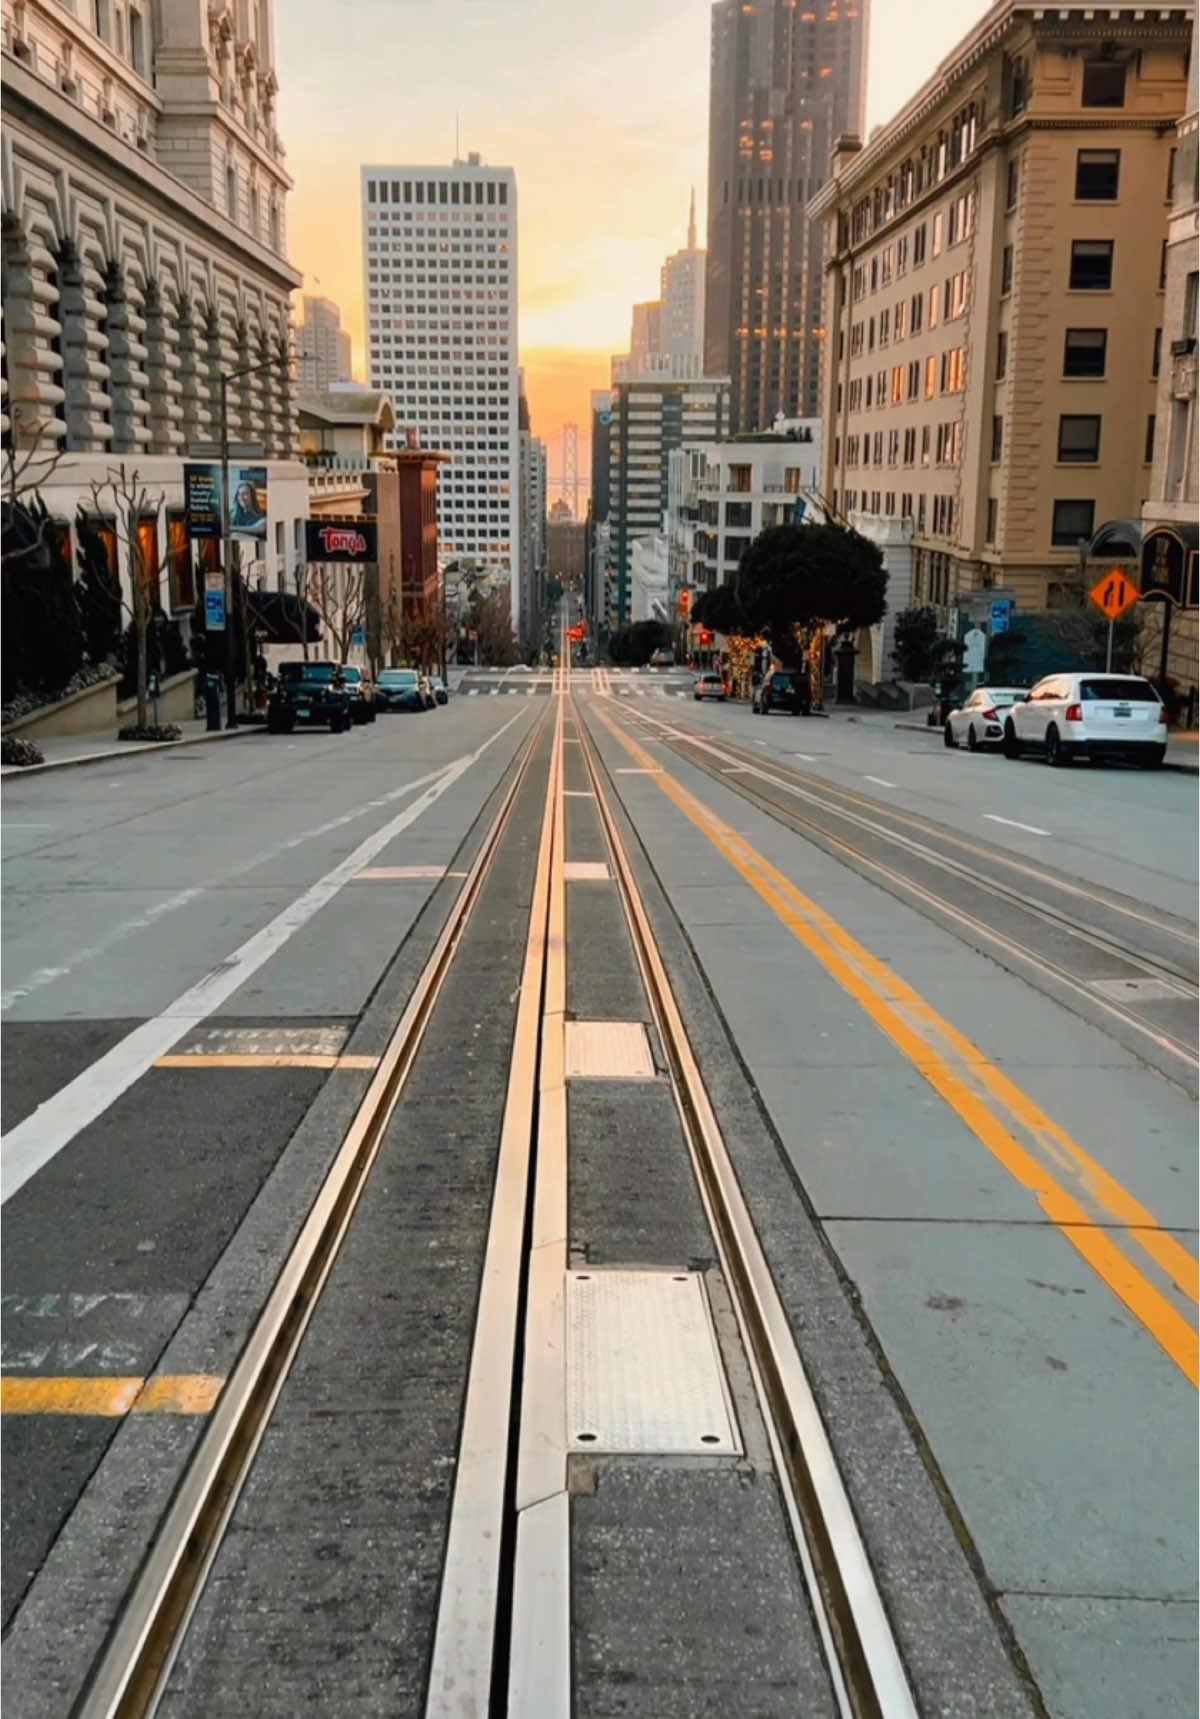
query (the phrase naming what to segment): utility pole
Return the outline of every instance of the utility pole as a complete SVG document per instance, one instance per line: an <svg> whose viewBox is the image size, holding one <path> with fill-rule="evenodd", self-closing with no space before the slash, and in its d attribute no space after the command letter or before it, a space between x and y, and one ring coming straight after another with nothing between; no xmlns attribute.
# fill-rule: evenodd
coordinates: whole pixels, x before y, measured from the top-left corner
<svg viewBox="0 0 1200 1719"><path fill-rule="evenodd" d="M236 646L233 622L232 534L230 525L229 462L228 383L283 365L291 365L291 353L281 354L258 363L219 374L219 399L221 459L222 559L223 564L226 631L226 669L227 729L237 728L236 701Z"/></svg>

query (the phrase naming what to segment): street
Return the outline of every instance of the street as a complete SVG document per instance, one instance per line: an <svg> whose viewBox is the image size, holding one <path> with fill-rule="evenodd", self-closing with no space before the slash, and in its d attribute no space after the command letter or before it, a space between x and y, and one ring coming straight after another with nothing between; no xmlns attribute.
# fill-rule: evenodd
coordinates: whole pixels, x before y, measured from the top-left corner
<svg viewBox="0 0 1200 1719"><path fill-rule="evenodd" d="M578 1715L837 1712L812 1602L793 1556L783 1484L736 1324L708 1201L698 1197L650 983L614 882L616 832L804 1367L920 1712L1137 1719L1196 1712L1196 776L970 757L887 715L753 718L745 705L694 703L684 670L462 671L446 708L341 734L265 735L3 782L4 1695L22 1715L62 1714L76 1697L423 972L482 854L478 892L328 1281L273 1413L168 1684L166 1714L423 1713L437 1679L482 1305L542 871L552 879L543 1026L642 1024L649 1063L571 1064L561 1076L567 1273L668 1270L704 1278L729 1420L701 1446L569 1443L571 1696ZM552 854L542 808L560 806Z"/></svg>

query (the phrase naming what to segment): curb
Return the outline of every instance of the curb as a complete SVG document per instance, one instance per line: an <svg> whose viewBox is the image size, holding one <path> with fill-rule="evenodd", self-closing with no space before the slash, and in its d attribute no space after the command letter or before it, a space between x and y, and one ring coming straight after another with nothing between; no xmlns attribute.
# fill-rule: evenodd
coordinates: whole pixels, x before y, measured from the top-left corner
<svg viewBox="0 0 1200 1719"><path fill-rule="evenodd" d="M1195 775L1200 773L1200 757L1195 763L1182 761L1168 757L1160 767L1165 770ZM942 731L940 727L931 727L925 724L898 722L894 724L894 729L927 734L940 738Z"/></svg>
<svg viewBox="0 0 1200 1719"><path fill-rule="evenodd" d="M28 777L53 771L96 764L123 761L153 753L228 740L250 733L266 733L266 728L256 724L215 733L207 733L175 741L155 742L127 742L116 748L59 759L49 760L37 765L11 765L0 767L0 778Z"/></svg>

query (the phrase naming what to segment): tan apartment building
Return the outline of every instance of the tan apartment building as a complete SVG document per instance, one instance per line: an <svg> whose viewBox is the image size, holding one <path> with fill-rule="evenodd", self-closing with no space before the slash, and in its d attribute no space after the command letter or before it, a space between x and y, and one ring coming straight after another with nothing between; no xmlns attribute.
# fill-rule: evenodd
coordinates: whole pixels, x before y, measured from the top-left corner
<svg viewBox="0 0 1200 1719"><path fill-rule="evenodd" d="M808 206L826 225L823 491L839 510L905 560L901 585L909 600L947 608L970 592L1003 588L1023 608L1077 604L1082 594L1084 546L1105 521L1138 519L1150 488L1156 390L1163 354L1165 251L1175 124L1186 109L1191 8L1036 7L1000 0L902 110L862 146L854 137L838 141L830 180Z"/></svg>
<svg viewBox="0 0 1200 1719"><path fill-rule="evenodd" d="M1166 591L1168 595L1143 605L1143 668L1173 678L1194 722L1200 648L1200 569L1198 563L1200 496L1197 438L1198 339L1200 335L1200 73L1195 55L1194 31L1186 113L1178 124L1174 158L1172 206L1168 225L1163 314L1163 359L1159 376L1153 468L1149 496L1143 511L1142 589Z"/></svg>

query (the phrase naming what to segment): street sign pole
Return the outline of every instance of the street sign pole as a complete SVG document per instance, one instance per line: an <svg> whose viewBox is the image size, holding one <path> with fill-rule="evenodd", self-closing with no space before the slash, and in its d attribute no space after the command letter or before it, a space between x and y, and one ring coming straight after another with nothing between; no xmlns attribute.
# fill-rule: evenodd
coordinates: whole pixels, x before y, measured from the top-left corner
<svg viewBox="0 0 1200 1719"><path fill-rule="evenodd" d="M1106 656L1106 674L1110 674L1112 670L1112 664L1114 629L1114 620L1110 614L1108 622Z"/></svg>

